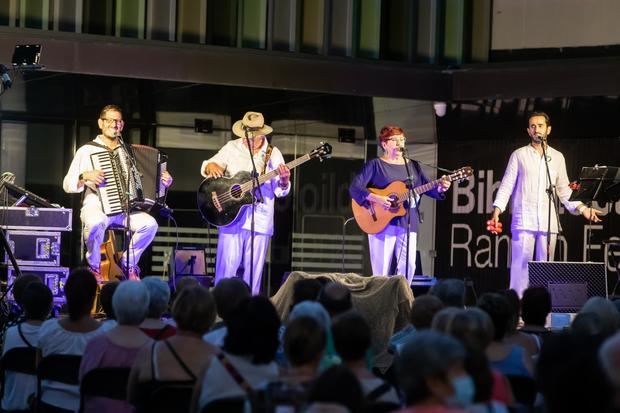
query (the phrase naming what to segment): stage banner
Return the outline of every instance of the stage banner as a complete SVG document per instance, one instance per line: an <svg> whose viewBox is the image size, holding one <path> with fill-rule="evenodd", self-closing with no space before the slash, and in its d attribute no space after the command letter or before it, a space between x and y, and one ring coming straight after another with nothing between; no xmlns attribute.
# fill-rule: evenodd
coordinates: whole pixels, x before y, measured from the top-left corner
<svg viewBox="0 0 620 413"><path fill-rule="evenodd" d="M528 138L524 133L523 139L514 139L443 141L439 145L438 165L454 170L467 164L475 170L471 180L453 186L444 201L437 203L436 234L436 252L435 275L440 278L450 276L473 278L478 293L506 289L509 284L511 207L499 217L505 227L502 234L494 235L486 231L486 222L490 217L493 209L492 204L510 155L514 150L529 143ZM602 241L611 238L620 238L620 202L600 205L594 202L593 207L604 211L603 223L589 225L583 217L572 215L560 205L560 222L564 233L556 246L555 260L560 261L585 262L588 258L588 243L590 247L589 260L595 262L607 262ZM599 165L619 166L620 140L616 138L554 140L552 135L549 145L562 152L565 157L569 181L577 180L581 167ZM608 271L615 270L608 264Z"/></svg>

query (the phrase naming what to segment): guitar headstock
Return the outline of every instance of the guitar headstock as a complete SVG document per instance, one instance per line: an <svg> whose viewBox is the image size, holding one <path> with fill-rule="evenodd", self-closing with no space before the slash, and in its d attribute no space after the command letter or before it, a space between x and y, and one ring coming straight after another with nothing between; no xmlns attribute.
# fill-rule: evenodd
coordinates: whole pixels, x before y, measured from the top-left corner
<svg viewBox="0 0 620 413"><path fill-rule="evenodd" d="M321 145L320 145L309 153L310 158L318 158L321 162L326 159L330 159L332 152L332 147L329 143L321 142Z"/></svg>
<svg viewBox="0 0 620 413"><path fill-rule="evenodd" d="M460 168L447 176L450 181L452 182L456 181L461 182L466 179L473 175L473 168L469 167L470 166L466 166Z"/></svg>

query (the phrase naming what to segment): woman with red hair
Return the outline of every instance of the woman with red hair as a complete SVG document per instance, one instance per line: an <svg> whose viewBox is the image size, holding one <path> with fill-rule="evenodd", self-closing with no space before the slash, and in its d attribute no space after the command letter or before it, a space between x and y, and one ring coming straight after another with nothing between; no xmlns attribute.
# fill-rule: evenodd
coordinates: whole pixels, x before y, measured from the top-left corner
<svg viewBox="0 0 620 413"><path fill-rule="evenodd" d="M417 162L403 156L406 139L403 129L397 126L387 125L382 128L379 135L379 144L383 150L383 155L366 163L352 182L349 189L351 197L360 205L368 206L372 204L376 208L392 209L396 206L392 197L371 192L368 188L376 188L381 189L396 181L407 182L407 163L413 179L412 185L415 187L429 182ZM418 218L415 211L420 201L420 196L416 195L410 206L406 200L404 208L414 215L408 218L407 214L400 216L395 216L384 229L377 233L368 235L371 262L373 275L387 275L391 273L392 259L396 258L397 274L407 275L410 284L415 271L415 264ZM444 178L437 186L425 194L436 199L444 199L443 193L449 189L450 181ZM407 263L407 229L409 233L409 259Z"/></svg>

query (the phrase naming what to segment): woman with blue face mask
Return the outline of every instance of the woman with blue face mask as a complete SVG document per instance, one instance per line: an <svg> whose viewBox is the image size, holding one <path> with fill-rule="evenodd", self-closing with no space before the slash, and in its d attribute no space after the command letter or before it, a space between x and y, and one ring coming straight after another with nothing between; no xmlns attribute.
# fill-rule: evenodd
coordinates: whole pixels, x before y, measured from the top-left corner
<svg viewBox="0 0 620 413"><path fill-rule="evenodd" d="M472 379L466 372L463 365L466 353L462 344L453 337L434 331L422 331L406 343L403 348L397 365L397 369L401 387L408 407L399 412L406 413L453 413L466 412L465 408L472 403L475 392L475 387Z"/></svg>

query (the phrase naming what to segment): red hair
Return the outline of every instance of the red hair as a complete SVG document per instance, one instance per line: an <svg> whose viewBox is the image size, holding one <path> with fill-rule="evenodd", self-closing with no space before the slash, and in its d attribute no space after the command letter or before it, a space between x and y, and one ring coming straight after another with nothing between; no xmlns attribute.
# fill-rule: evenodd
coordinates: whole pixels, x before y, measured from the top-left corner
<svg viewBox="0 0 620 413"><path fill-rule="evenodd" d="M397 126L391 125L386 125L380 130L379 139L380 143L382 143L388 141L392 136L397 135L404 135L404 133L403 129Z"/></svg>

